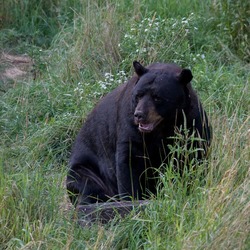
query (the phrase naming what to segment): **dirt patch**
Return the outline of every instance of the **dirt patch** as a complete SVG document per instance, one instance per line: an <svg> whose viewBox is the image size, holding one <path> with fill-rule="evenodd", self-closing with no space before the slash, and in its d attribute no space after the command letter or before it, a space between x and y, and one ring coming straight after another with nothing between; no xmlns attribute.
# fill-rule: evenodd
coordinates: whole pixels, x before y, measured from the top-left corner
<svg viewBox="0 0 250 250"><path fill-rule="evenodd" d="M34 63L32 59L29 56L25 55L12 55L8 53L2 52L0 56L0 90L4 93L9 86L10 88L9 84L14 83L20 80L28 79L34 77L33 67Z"/></svg>
<svg viewBox="0 0 250 250"><path fill-rule="evenodd" d="M4 77L14 80L26 74L26 72L19 69L20 68L14 67L12 68L10 68L6 69L4 73L3 74Z"/></svg>

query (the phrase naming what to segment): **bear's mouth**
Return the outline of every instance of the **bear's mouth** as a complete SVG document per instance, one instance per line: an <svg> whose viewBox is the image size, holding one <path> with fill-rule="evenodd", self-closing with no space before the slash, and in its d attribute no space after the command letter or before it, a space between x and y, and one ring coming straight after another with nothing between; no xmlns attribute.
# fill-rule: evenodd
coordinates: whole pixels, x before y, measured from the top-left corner
<svg viewBox="0 0 250 250"><path fill-rule="evenodd" d="M138 123L138 127L139 131L144 133L148 133L152 132L155 128L162 120L163 119L159 119L157 122L153 123L144 123L140 122Z"/></svg>
<svg viewBox="0 0 250 250"><path fill-rule="evenodd" d="M144 132L148 133L152 131L153 131L154 127L154 124L150 123L150 124L139 123L138 126L138 128L140 132Z"/></svg>

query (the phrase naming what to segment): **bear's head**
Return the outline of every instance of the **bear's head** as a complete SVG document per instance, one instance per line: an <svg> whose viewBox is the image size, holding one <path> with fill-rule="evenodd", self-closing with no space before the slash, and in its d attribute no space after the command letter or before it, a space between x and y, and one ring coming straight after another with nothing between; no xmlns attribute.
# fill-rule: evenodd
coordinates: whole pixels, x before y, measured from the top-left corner
<svg viewBox="0 0 250 250"><path fill-rule="evenodd" d="M193 77L191 71L188 69L182 69L174 64L153 64L146 68L136 61L134 61L133 64L137 76L137 81L133 89L132 98L134 117L134 122L138 127L139 131L145 133L149 133L155 130L161 123L170 126L175 125L180 116L183 116L183 111L187 110L190 104L190 98L188 86Z"/></svg>

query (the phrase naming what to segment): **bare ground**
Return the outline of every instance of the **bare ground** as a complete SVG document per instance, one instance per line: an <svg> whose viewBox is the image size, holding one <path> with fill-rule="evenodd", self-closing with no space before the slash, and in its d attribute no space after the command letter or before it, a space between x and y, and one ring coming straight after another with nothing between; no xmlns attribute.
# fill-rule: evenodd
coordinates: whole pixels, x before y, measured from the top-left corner
<svg viewBox="0 0 250 250"><path fill-rule="evenodd" d="M13 55L5 52L1 52L0 57L0 90L1 92L5 92L10 86L10 84L12 84L22 80L34 77L33 68L34 63L32 59L29 56L25 55Z"/></svg>

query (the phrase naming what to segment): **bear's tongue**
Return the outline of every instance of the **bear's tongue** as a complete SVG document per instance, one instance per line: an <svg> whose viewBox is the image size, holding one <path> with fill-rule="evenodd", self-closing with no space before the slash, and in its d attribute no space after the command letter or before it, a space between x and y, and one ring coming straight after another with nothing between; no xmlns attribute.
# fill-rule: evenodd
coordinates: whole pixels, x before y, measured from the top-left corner
<svg viewBox="0 0 250 250"><path fill-rule="evenodd" d="M142 132L151 132L152 131L154 127L152 123L150 124L139 123L139 130Z"/></svg>

